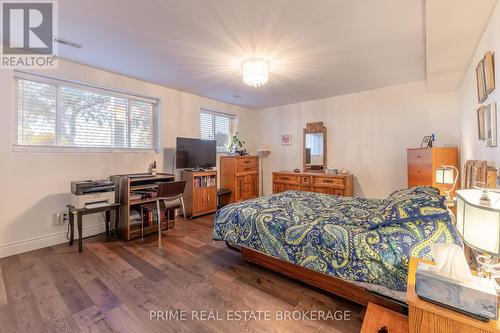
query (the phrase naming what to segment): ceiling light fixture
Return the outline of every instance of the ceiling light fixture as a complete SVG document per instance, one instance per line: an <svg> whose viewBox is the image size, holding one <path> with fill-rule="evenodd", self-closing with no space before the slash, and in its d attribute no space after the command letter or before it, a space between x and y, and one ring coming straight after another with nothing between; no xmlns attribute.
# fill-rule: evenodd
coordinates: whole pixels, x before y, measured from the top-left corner
<svg viewBox="0 0 500 333"><path fill-rule="evenodd" d="M252 58L245 60L242 64L243 82L248 85L254 87L258 87L263 85L268 82L269 72L269 63L267 60L259 58Z"/></svg>

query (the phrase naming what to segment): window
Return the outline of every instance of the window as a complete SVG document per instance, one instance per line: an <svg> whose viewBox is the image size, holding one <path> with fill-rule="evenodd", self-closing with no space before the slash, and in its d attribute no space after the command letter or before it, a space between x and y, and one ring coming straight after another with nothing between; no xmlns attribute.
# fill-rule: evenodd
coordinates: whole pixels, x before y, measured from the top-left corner
<svg viewBox="0 0 500 333"><path fill-rule="evenodd" d="M92 150L105 149L128 150L153 150L157 148L157 100L144 98L95 87L59 80L33 76L20 73L15 78L15 89L17 96L17 107L16 122L17 134L15 140L16 146L71 148L88 148Z"/></svg>
<svg viewBox="0 0 500 333"><path fill-rule="evenodd" d="M233 133L233 124L234 116L208 111L202 109L200 115L200 139L215 140L217 141L217 152L226 152L229 141Z"/></svg>

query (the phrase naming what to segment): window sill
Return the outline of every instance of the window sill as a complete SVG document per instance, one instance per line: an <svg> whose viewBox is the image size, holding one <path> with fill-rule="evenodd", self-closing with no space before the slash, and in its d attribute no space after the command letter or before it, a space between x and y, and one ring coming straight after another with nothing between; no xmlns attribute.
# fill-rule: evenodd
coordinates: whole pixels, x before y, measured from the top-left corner
<svg viewBox="0 0 500 333"><path fill-rule="evenodd" d="M12 152L19 152L42 153L106 153L121 153L144 154L158 154L160 150L150 149L129 149L107 148L78 147L66 147L46 146L18 145L14 144L12 147Z"/></svg>

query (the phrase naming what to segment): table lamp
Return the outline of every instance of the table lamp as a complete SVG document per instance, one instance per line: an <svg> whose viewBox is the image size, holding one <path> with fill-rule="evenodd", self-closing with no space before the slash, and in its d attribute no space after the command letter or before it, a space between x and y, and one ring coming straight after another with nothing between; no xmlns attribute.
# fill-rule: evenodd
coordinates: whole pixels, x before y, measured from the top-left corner
<svg viewBox="0 0 500 333"><path fill-rule="evenodd" d="M453 166L444 165L439 168L436 168L435 174L436 184L442 184L453 185L448 191L444 191L447 203L449 204L453 204L453 200L450 194L455 188L458 180L459 172L457 168Z"/></svg>
<svg viewBox="0 0 500 333"><path fill-rule="evenodd" d="M257 150L257 152L261 158L262 159L268 155L269 155L271 151L269 147L266 145L261 145ZM260 164L261 184L260 190L262 196L264 193L263 185L264 181L263 166L263 162L261 159Z"/></svg>
<svg viewBox="0 0 500 333"><path fill-rule="evenodd" d="M475 256L479 266L479 270L484 276L496 278L500 277L500 264L493 264L491 259L500 257L500 193L486 189L466 189L457 191L457 228L464 241L467 245L483 254Z"/></svg>

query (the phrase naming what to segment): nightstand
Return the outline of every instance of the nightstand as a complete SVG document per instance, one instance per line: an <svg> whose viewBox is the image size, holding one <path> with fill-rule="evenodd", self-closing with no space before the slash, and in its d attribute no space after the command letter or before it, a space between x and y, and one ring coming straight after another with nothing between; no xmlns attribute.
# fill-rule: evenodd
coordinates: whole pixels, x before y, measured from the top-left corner
<svg viewBox="0 0 500 333"><path fill-rule="evenodd" d="M360 333L377 333L381 331L385 327L388 333L408 333L408 320L407 316L401 314L372 303L369 303L364 318L362 326Z"/></svg>
<svg viewBox="0 0 500 333"><path fill-rule="evenodd" d="M409 333L475 333L500 332L500 325L499 321L482 322L473 318L441 306L422 300L416 295L415 286L415 279L416 269L419 262L424 260L412 257L409 264L407 302L409 307Z"/></svg>

